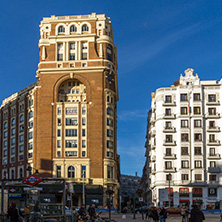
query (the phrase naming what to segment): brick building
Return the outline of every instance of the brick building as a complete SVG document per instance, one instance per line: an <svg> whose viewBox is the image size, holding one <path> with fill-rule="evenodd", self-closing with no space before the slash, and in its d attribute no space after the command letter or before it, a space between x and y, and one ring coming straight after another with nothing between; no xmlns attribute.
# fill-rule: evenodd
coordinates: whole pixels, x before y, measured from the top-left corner
<svg viewBox="0 0 222 222"><path fill-rule="evenodd" d="M110 18L103 15L93 14L89 15L69 16L51 16L42 20L40 26L40 38L39 42L40 58L37 73L37 82L18 92L3 101L0 111L1 161L1 169L0 178L22 178L28 175L27 167L29 166L39 171L41 177L66 178L67 182L73 183L74 189L81 185L84 177L85 184L95 191L93 196L88 195L88 199L96 201L100 205L106 205L106 189L114 189L113 205L117 204L119 184L119 158L117 154L116 141L116 103L118 99L117 64L117 56L116 47L113 42L113 33ZM81 204L81 194L76 193L75 203Z"/></svg>

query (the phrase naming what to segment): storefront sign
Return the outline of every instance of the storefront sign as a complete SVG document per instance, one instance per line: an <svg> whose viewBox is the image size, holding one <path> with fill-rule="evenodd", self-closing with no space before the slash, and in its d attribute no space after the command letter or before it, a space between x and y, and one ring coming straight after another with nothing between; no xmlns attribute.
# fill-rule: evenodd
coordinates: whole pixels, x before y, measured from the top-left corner
<svg viewBox="0 0 222 222"><path fill-rule="evenodd" d="M24 179L22 180L28 184L32 185L36 185L38 183L42 181L42 179L34 175L29 175L31 176L27 177Z"/></svg>

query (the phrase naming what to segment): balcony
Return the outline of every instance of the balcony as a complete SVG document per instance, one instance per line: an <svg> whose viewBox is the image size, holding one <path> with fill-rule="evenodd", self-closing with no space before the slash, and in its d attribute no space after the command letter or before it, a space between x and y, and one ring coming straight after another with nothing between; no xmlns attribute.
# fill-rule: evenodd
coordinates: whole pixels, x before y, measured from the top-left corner
<svg viewBox="0 0 222 222"><path fill-rule="evenodd" d="M162 158L167 159L176 159L176 154L164 154L164 157Z"/></svg>
<svg viewBox="0 0 222 222"><path fill-rule="evenodd" d="M220 140L213 140L209 141L208 139L207 144L209 146L217 146L221 145L220 142Z"/></svg>
<svg viewBox="0 0 222 222"><path fill-rule="evenodd" d="M218 101L214 100L216 101L207 101L206 105L220 105L220 101L216 100Z"/></svg>
<svg viewBox="0 0 222 222"><path fill-rule="evenodd" d="M212 155L214 154L208 154L207 158L210 159L221 159L221 155L217 153L217 154Z"/></svg>
<svg viewBox="0 0 222 222"><path fill-rule="evenodd" d="M218 167L208 167L208 172L211 173L220 173L221 171L222 170Z"/></svg>
<svg viewBox="0 0 222 222"><path fill-rule="evenodd" d="M163 132L168 133L175 133L176 132L176 128L174 127L164 127Z"/></svg>
<svg viewBox="0 0 222 222"><path fill-rule="evenodd" d="M192 186L202 186L207 185L207 182L200 180L192 180L191 183Z"/></svg>
<svg viewBox="0 0 222 222"><path fill-rule="evenodd" d="M176 167L171 167L173 168L164 168L164 172L168 173L172 173L176 172Z"/></svg>
<svg viewBox="0 0 222 222"><path fill-rule="evenodd" d="M163 106L176 106L176 102L172 101L164 101Z"/></svg>
<svg viewBox="0 0 222 222"><path fill-rule="evenodd" d="M209 180L208 185L213 186L218 186L219 185L219 181L210 181Z"/></svg>
<svg viewBox="0 0 222 222"><path fill-rule="evenodd" d="M176 141L167 141L165 139L163 145L166 146L175 146L176 145Z"/></svg>
<svg viewBox="0 0 222 222"><path fill-rule="evenodd" d="M163 118L166 119L175 119L176 117L176 115L174 114L164 114Z"/></svg>
<svg viewBox="0 0 222 222"><path fill-rule="evenodd" d="M220 118L220 114L219 113L211 114L207 113L205 117L209 119L213 118L212 119Z"/></svg>
<svg viewBox="0 0 222 222"><path fill-rule="evenodd" d="M209 127L207 128L207 132L220 132L220 127L216 126L218 127Z"/></svg>

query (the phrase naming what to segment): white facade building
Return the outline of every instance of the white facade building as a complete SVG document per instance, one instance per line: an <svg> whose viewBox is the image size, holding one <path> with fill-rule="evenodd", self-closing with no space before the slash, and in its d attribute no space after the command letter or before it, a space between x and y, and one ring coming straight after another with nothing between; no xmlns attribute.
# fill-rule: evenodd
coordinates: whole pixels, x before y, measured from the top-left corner
<svg viewBox="0 0 222 222"><path fill-rule="evenodd" d="M178 81L171 87L157 89L152 95L151 114L149 123L147 140L148 158L147 164L151 169L150 180L148 180L150 190L152 191L152 202L156 205L167 204L159 201L158 189L169 188L169 178L170 176L171 205L176 206L187 203L191 206L193 203L200 204L202 208L219 208L222 197L222 133L221 129L222 123L222 80L218 81L200 81L198 75L193 76L193 69L186 69L185 76L181 75Z"/></svg>

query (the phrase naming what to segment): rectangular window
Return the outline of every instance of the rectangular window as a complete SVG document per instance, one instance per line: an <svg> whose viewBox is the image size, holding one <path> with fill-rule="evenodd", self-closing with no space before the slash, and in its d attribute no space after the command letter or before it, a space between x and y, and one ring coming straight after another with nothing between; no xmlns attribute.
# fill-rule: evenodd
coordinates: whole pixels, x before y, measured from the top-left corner
<svg viewBox="0 0 222 222"><path fill-rule="evenodd" d="M85 52L86 53L82 53L82 60L87 60L87 53Z"/></svg>
<svg viewBox="0 0 222 222"><path fill-rule="evenodd" d="M181 107L181 115L187 115L188 114L188 110L187 107Z"/></svg>
<svg viewBox="0 0 222 222"><path fill-rule="evenodd" d="M7 130L5 133L4 131L4 138L7 138L8 134Z"/></svg>
<svg viewBox="0 0 222 222"><path fill-rule="evenodd" d="M113 127L113 123L114 123L112 119L111 118L107 118L107 126L109 126Z"/></svg>
<svg viewBox="0 0 222 222"><path fill-rule="evenodd" d="M28 139L32 139L33 137L33 132L29 132L28 135Z"/></svg>
<svg viewBox="0 0 222 222"><path fill-rule="evenodd" d="M82 129L82 137L85 137L86 135L86 130L84 129Z"/></svg>
<svg viewBox="0 0 222 222"><path fill-rule="evenodd" d="M208 111L209 115L216 115L216 108L208 108Z"/></svg>
<svg viewBox="0 0 222 222"><path fill-rule="evenodd" d="M81 176L85 178L86 178L86 166L81 166Z"/></svg>
<svg viewBox="0 0 222 222"><path fill-rule="evenodd" d="M194 161L195 165L195 168L202 168L202 161L197 160L199 161Z"/></svg>
<svg viewBox="0 0 222 222"><path fill-rule="evenodd" d="M186 181L189 180L189 174L181 174L181 179L182 181Z"/></svg>
<svg viewBox="0 0 222 222"><path fill-rule="evenodd" d="M61 166L57 166L57 171L56 169L57 174L57 178L61 178Z"/></svg>
<svg viewBox="0 0 222 222"><path fill-rule="evenodd" d="M184 142L188 142L189 141L188 136L188 134L187 133L183 133L182 135L181 133L181 141Z"/></svg>
<svg viewBox="0 0 222 222"><path fill-rule="evenodd" d="M198 142L196 141L202 141L202 134L200 133L195 133L194 136L194 141Z"/></svg>
<svg viewBox="0 0 222 222"><path fill-rule="evenodd" d="M180 101L187 101L188 99L187 94L180 94Z"/></svg>
<svg viewBox="0 0 222 222"><path fill-rule="evenodd" d="M70 52L69 56L69 60L75 60L75 53L71 52Z"/></svg>
<svg viewBox="0 0 222 222"><path fill-rule="evenodd" d="M166 135L166 143L167 143L170 142L168 143L173 142L173 136L171 135Z"/></svg>
<svg viewBox="0 0 222 222"><path fill-rule="evenodd" d="M82 151L82 157L85 157L86 156L86 152L84 151Z"/></svg>
<svg viewBox="0 0 222 222"><path fill-rule="evenodd" d="M19 128L19 132L23 132L24 130L24 125L20 125Z"/></svg>
<svg viewBox="0 0 222 222"><path fill-rule="evenodd" d="M7 140L4 141L4 147L7 147ZM14 140L15 141L15 140ZM15 143L15 142L14 143ZM13 144L12 144L13 145Z"/></svg>
<svg viewBox="0 0 222 222"><path fill-rule="evenodd" d="M68 107L64 110L66 111L66 115L77 115L77 107Z"/></svg>
<svg viewBox="0 0 222 222"><path fill-rule="evenodd" d="M172 98L169 94L168 96L165 96L165 103L171 103L172 102Z"/></svg>
<svg viewBox="0 0 222 222"><path fill-rule="evenodd" d="M172 169L172 162L170 161L165 161L165 169Z"/></svg>
<svg viewBox="0 0 222 222"><path fill-rule="evenodd" d="M33 149L33 143L31 142L32 143L28 143L28 148L29 150Z"/></svg>
<svg viewBox="0 0 222 222"><path fill-rule="evenodd" d="M216 155L215 148L210 148L209 150L210 152L210 156L215 156Z"/></svg>
<svg viewBox="0 0 222 222"><path fill-rule="evenodd" d="M87 42L83 42L82 45L82 49L87 49L88 47L88 43Z"/></svg>
<svg viewBox="0 0 222 222"><path fill-rule="evenodd" d="M107 178L113 179L113 167L109 166L107 166Z"/></svg>
<svg viewBox="0 0 222 222"><path fill-rule="evenodd" d="M209 137L209 141L212 142L216 142L215 135L216 134L210 134Z"/></svg>
<svg viewBox="0 0 222 222"><path fill-rule="evenodd" d="M15 143L15 138L12 138L11 141L11 145L14 145Z"/></svg>
<svg viewBox="0 0 222 222"><path fill-rule="evenodd" d="M77 148L77 140L66 140L65 143L67 148Z"/></svg>
<svg viewBox="0 0 222 222"><path fill-rule="evenodd" d="M194 107L194 113L195 115L200 114L201 114L201 112L200 107Z"/></svg>
<svg viewBox="0 0 222 222"><path fill-rule="evenodd" d="M188 126L188 120L181 120L181 128L187 128Z"/></svg>
<svg viewBox="0 0 222 222"><path fill-rule="evenodd" d="M195 180L197 181L201 181L202 179L202 174L195 174Z"/></svg>
<svg viewBox="0 0 222 222"><path fill-rule="evenodd" d="M66 126L73 126L78 125L78 123L77 118L66 118Z"/></svg>
<svg viewBox="0 0 222 222"><path fill-rule="evenodd" d="M210 161L210 167L214 167L212 168L216 167L216 161Z"/></svg>
<svg viewBox="0 0 222 222"><path fill-rule="evenodd" d="M208 102L216 102L216 95L215 94L212 94L208 95Z"/></svg>
<svg viewBox="0 0 222 222"><path fill-rule="evenodd" d="M189 161L185 160L187 161L181 161L181 168L189 168Z"/></svg>
<svg viewBox="0 0 222 222"><path fill-rule="evenodd" d="M113 149L113 142L108 140L107 141L107 148Z"/></svg>
<svg viewBox="0 0 222 222"><path fill-rule="evenodd" d="M194 155L202 155L201 151L201 147L194 147Z"/></svg>
<svg viewBox="0 0 222 222"><path fill-rule="evenodd" d="M82 107L82 115L86 115L86 107L84 107L86 106Z"/></svg>
<svg viewBox="0 0 222 222"><path fill-rule="evenodd" d="M171 156L172 155L171 152L171 148L166 148L166 156Z"/></svg>
<svg viewBox="0 0 222 222"><path fill-rule="evenodd" d="M171 175L167 174L166 176L166 180L169 181L170 180L171 182L172 178L172 175L170 174Z"/></svg>
<svg viewBox="0 0 222 222"><path fill-rule="evenodd" d="M61 140L57 140L57 148L61 148Z"/></svg>
<svg viewBox="0 0 222 222"><path fill-rule="evenodd" d="M171 121L167 121L166 123L165 121L165 128L167 129L171 129L172 128L172 124Z"/></svg>
<svg viewBox="0 0 222 222"><path fill-rule="evenodd" d="M24 140L24 135L20 135L19 138L19 142L23 142Z"/></svg>
<svg viewBox="0 0 222 222"><path fill-rule="evenodd" d="M14 155L15 153L15 148L11 148L11 155Z"/></svg>
<svg viewBox="0 0 222 222"><path fill-rule="evenodd" d="M77 151L66 151L65 154L65 156L73 156L77 157Z"/></svg>
<svg viewBox="0 0 222 222"><path fill-rule="evenodd" d="M62 111L60 107L58 107L57 110L57 115L61 115L61 111Z"/></svg>
<svg viewBox="0 0 222 222"><path fill-rule="evenodd" d="M57 50L58 50L57 60L59 61L63 61L63 43L59 43L58 46Z"/></svg>
<svg viewBox="0 0 222 222"><path fill-rule="evenodd" d="M82 118L82 125L85 126L86 124L86 118Z"/></svg>
<svg viewBox="0 0 222 222"><path fill-rule="evenodd" d="M188 147L181 147L181 155L188 155Z"/></svg>
<svg viewBox="0 0 222 222"><path fill-rule="evenodd" d="M3 153L3 157L7 157L7 150L4 150Z"/></svg>
<svg viewBox="0 0 222 222"><path fill-rule="evenodd" d="M200 101L200 93L194 93L193 95L194 97L194 101Z"/></svg>
<svg viewBox="0 0 222 222"><path fill-rule="evenodd" d="M209 175L209 181L217 181L216 175Z"/></svg>
<svg viewBox="0 0 222 222"><path fill-rule="evenodd" d="M23 152L24 151L24 147L25 146L21 145L19 147L19 152Z"/></svg>
<svg viewBox="0 0 222 222"><path fill-rule="evenodd" d="M201 127L202 126L201 121L202 120L194 120L194 127L197 128Z"/></svg>
<svg viewBox="0 0 222 222"><path fill-rule="evenodd" d="M60 137L61 135L61 130L59 128L57 131L57 136Z"/></svg>
<svg viewBox="0 0 222 222"><path fill-rule="evenodd" d="M171 109L165 109L165 115L167 116L171 116Z"/></svg>
<svg viewBox="0 0 222 222"><path fill-rule="evenodd" d="M209 128L211 129L215 128L215 121L209 121Z"/></svg>
<svg viewBox="0 0 222 222"><path fill-rule="evenodd" d="M82 148L85 148L86 146L86 140L82 140Z"/></svg>
<svg viewBox="0 0 222 222"><path fill-rule="evenodd" d="M66 129L66 136L69 137L76 137L77 135L77 129Z"/></svg>
<svg viewBox="0 0 222 222"><path fill-rule="evenodd" d="M107 129L107 137L109 137L113 138L113 130L109 129Z"/></svg>

